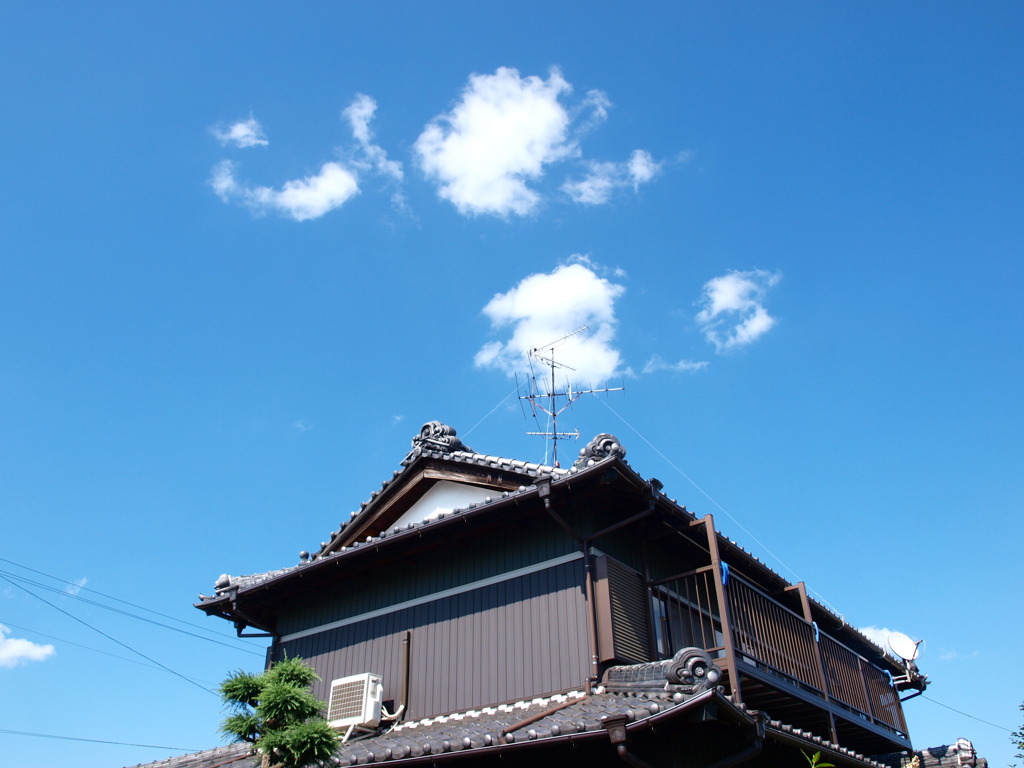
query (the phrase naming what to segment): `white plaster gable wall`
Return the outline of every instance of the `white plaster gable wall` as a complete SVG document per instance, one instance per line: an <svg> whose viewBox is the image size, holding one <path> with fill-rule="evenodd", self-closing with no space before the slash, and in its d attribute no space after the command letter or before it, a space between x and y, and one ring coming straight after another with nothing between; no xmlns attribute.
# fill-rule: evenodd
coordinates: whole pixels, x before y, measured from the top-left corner
<svg viewBox="0 0 1024 768"><path fill-rule="evenodd" d="M494 490L441 479L433 486L395 523L394 527L403 528L410 523L418 523L435 518L440 514L467 507L472 503L481 502L500 493Z"/></svg>

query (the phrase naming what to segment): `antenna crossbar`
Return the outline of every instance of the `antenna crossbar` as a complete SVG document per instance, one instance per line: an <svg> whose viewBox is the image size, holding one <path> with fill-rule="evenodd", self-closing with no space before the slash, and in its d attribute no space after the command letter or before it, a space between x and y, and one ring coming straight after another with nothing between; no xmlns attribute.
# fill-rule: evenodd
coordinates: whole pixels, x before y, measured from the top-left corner
<svg viewBox="0 0 1024 768"><path fill-rule="evenodd" d="M550 385L545 393L538 393L536 377L531 375L531 392L526 395L520 395L519 399L530 403L532 413L535 418L539 409L550 418L551 429L543 432L526 432L527 435L544 437L552 442L552 457L554 466L559 466L557 451L559 440L579 438L579 429L569 432L560 432L557 425L558 417L584 395L618 391L623 391L625 387L574 389L567 381L565 389L559 390L556 384L556 370L576 371L576 369L564 363L555 360L555 349L565 343L571 338L587 330L589 326L583 326L550 343L528 349L527 355L531 362L535 360L550 369ZM565 403L559 407L558 403L564 397ZM548 402L545 408L544 401Z"/></svg>

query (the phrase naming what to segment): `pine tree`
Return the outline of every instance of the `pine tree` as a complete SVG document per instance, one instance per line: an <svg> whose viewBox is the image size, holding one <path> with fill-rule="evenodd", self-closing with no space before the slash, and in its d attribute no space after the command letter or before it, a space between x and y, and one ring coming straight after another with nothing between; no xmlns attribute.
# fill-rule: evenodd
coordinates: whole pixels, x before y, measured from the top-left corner
<svg viewBox="0 0 1024 768"><path fill-rule="evenodd" d="M1024 759L1024 725L1018 730L1011 733L1011 740L1017 750L1019 750L1015 757L1019 759ZM1020 704L1020 710L1024 712L1024 704Z"/></svg>
<svg viewBox="0 0 1024 768"><path fill-rule="evenodd" d="M319 679L313 670L298 657L278 662L259 675L239 671L234 673L221 684L220 695L232 712L221 725L221 732L237 741L251 742L262 754L262 768L299 768L313 764L323 764L331 758L337 745L337 735L322 715L324 704L313 696L310 690L311 683Z"/></svg>

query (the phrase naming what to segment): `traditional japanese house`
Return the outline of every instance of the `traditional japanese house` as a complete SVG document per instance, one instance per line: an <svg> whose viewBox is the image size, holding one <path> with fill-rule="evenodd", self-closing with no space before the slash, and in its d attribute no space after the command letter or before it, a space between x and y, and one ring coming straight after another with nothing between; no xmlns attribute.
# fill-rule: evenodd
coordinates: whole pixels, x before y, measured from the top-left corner
<svg viewBox="0 0 1024 768"><path fill-rule="evenodd" d="M900 698L923 690L926 680L912 667L893 658L810 596L802 583L791 584L717 530L712 515L696 516L663 493L661 483L632 469L617 438L603 433L588 444L571 468L552 467L473 452L445 424L425 424L398 470L311 554L289 568L251 576L222 576L197 608L234 623L239 634L269 636L268 662L298 655L313 665L322 680L316 692L351 739L339 748L338 763L567 764L657 766L806 765L813 753L838 766L876 765L912 750ZM383 700L383 710L341 719L342 696L353 691L359 706Z"/></svg>

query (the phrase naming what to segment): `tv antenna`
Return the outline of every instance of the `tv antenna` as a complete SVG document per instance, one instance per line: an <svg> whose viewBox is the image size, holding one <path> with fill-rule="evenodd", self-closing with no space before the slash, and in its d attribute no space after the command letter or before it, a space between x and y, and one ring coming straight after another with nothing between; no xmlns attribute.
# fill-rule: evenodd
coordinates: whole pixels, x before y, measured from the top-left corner
<svg viewBox="0 0 1024 768"><path fill-rule="evenodd" d="M550 418L551 430L536 432L526 432L527 435L544 437L552 442L552 465L558 468L558 442L563 439L579 439L579 429L571 431L558 431L558 417L583 395L625 390L624 387L574 390L571 384L567 381L564 390L559 391L556 382L556 370L576 371L576 369L555 359L555 350L572 338L588 330L589 326L583 326L551 342L528 350L527 355L531 363L531 388L529 394L519 396L519 400L525 400L530 403L532 414L536 419L538 409ZM532 372L534 360L550 369L550 382L546 393L538 393L536 376ZM566 402L559 407L559 402L563 397Z"/></svg>

